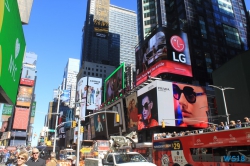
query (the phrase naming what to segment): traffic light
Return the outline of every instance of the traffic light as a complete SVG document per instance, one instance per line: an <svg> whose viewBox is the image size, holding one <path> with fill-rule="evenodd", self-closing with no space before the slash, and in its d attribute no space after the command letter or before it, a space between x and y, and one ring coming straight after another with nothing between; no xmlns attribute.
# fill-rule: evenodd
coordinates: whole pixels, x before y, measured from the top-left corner
<svg viewBox="0 0 250 166"><path fill-rule="evenodd" d="M162 128L165 128L165 123L163 119L162 124Z"/></svg>
<svg viewBox="0 0 250 166"><path fill-rule="evenodd" d="M76 121L72 121L72 128L75 128L76 126Z"/></svg>
<svg viewBox="0 0 250 166"><path fill-rule="evenodd" d="M116 122L119 123L120 121L120 117L118 113L116 113Z"/></svg>
<svg viewBox="0 0 250 166"><path fill-rule="evenodd" d="M80 131L82 133L84 133L84 128L85 127L81 126Z"/></svg>

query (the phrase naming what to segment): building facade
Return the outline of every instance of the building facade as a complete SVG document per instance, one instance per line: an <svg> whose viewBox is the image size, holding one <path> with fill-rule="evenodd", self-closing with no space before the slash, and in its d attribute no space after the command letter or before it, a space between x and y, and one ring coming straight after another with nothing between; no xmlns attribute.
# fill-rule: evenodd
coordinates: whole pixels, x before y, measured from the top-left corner
<svg viewBox="0 0 250 166"><path fill-rule="evenodd" d="M79 59L77 59L69 58L69 59L66 66L64 70L64 73L62 85L62 90L69 90L70 92L70 100L69 105L70 107L74 107L75 100L76 86L77 77L76 77L79 71L79 63L80 63Z"/></svg>
<svg viewBox="0 0 250 166"><path fill-rule="evenodd" d="M116 6L112 5L110 5L109 16L109 32L112 33L119 34L120 36L120 63L125 62L125 64L131 64L132 67L135 67L135 56L134 58L135 53L135 49L134 49L138 42L137 37L137 14L133 11Z"/></svg>

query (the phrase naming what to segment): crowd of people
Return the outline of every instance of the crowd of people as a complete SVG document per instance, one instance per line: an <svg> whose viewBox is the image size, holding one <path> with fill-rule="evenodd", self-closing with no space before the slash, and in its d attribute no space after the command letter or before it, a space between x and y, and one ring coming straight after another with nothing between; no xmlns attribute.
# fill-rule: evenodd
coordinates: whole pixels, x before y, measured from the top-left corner
<svg viewBox="0 0 250 166"><path fill-rule="evenodd" d="M167 132L166 134L166 132L155 134L154 138L155 140L165 138L175 137L180 136L191 135L201 133L209 132L213 132L223 130L233 129L238 128L246 127L250 127L250 121L248 117L245 117L244 120L244 122L241 122L241 120L237 120L236 122L233 120L230 121L229 124L224 124L224 122L220 122L220 124L210 124L208 128L198 130L188 131L182 131L178 133L174 131L173 133Z"/></svg>

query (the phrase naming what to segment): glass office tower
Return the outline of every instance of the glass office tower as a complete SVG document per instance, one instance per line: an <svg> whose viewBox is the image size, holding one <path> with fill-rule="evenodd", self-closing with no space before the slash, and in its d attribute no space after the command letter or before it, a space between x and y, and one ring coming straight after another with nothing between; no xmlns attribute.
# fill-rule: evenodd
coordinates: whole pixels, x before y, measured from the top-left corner
<svg viewBox="0 0 250 166"><path fill-rule="evenodd" d="M207 85L212 83L212 72L233 57L244 51L249 49L249 28L248 24L249 20L244 0L164 0L154 0L137 0L138 26L139 38L142 44L148 34L154 33L155 28L162 27L167 27L176 30L180 30L185 32L188 34L189 48L192 64L193 78L178 77L177 75L169 74L160 75L164 78L177 81L188 82L198 82L199 85Z"/></svg>

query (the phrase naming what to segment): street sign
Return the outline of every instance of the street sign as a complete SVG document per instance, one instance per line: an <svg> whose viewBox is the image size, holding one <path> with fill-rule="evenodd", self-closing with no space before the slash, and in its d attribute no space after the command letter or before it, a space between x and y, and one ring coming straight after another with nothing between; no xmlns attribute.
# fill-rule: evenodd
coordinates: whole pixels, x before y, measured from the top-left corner
<svg viewBox="0 0 250 166"><path fill-rule="evenodd" d="M55 130L53 129L48 129L48 132L55 132Z"/></svg>

